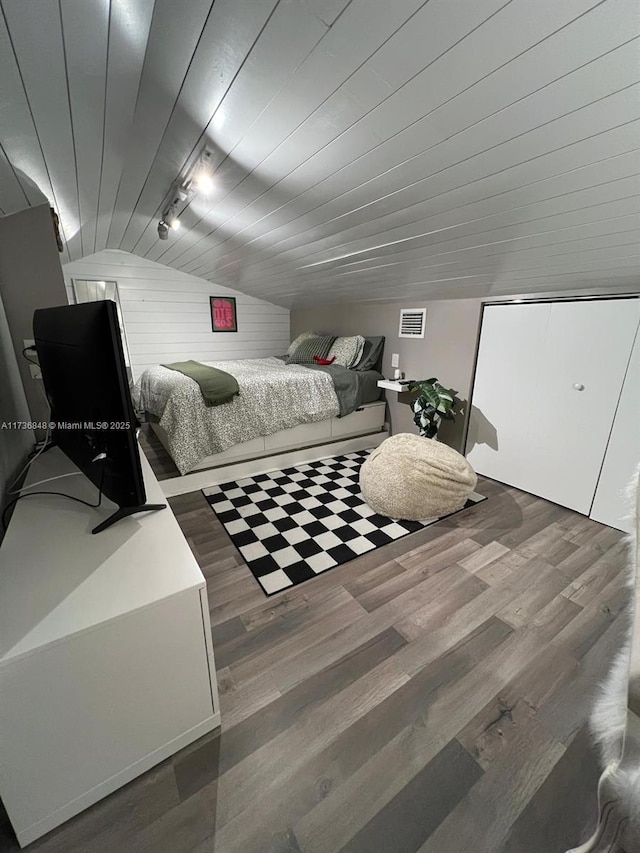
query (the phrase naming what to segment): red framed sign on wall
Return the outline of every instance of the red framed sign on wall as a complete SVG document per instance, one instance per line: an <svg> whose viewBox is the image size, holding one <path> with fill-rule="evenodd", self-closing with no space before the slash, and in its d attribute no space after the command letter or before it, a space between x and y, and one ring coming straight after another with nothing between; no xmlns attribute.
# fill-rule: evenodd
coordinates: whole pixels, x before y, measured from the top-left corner
<svg viewBox="0 0 640 853"><path fill-rule="evenodd" d="M231 297L226 296L222 297L210 296L210 305L212 328L212 332L238 332L236 306L236 299Z"/></svg>

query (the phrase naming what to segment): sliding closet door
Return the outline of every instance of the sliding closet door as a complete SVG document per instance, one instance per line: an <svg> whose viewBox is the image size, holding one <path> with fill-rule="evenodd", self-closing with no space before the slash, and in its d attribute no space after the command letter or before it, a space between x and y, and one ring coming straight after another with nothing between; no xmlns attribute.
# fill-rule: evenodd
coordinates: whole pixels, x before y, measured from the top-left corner
<svg viewBox="0 0 640 853"><path fill-rule="evenodd" d="M489 306L485 308L472 405L467 458L478 472L587 514L590 509L640 315L639 300L596 300L587 301Z"/></svg>
<svg viewBox="0 0 640 853"><path fill-rule="evenodd" d="M554 303L540 361L541 372L536 393L536 430L531 443L532 467L528 490L585 514L589 514L631 351L638 322L640 304L637 299Z"/></svg>
<svg viewBox="0 0 640 853"><path fill-rule="evenodd" d="M629 486L640 463L640 332L636 338L614 422L590 515L594 520L631 533L633 528L633 506Z"/></svg>
<svg viewBox="0 0 640 853"><path fill-rule="evenodd" d="M532 421L537 412L533 404L541 375L539 357L541 343L545 338L551 311L551 303L489 305L484 308L479 350L475 376L467 446L467 458L476 471L499 481L530 490L532 466L530 445L537 428Z"/></svg>

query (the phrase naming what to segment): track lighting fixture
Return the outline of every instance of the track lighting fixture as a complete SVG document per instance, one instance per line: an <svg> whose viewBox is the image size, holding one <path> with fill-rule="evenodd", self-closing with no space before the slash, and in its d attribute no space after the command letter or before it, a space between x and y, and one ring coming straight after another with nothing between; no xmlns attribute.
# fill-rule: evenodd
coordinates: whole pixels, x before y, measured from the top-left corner
<svg viewBox="0 0 640 853"><path fill-rule="evenodd" d="M173 230L178 230L180 226L180 221L178 217L175 212L171 211L166 214L164 218L168 226Z"/></svg>
<svg viewBox="0 0 640 853"><path fill-rule="evenodd" d="M173 199L162 215L157 227L159 239L167 240L169 236L169 229L178 230L180 226L178 207L181 203L187 205L197 193L209 194L214 187L212 165L211 160L212 152L205 149L184 180L173 187Z"/></svg>
<svg viewBox="0 0 640 853"><path fill-rule="evenodd" d="M211 194L214 185L210 165L208 161L209 153L205 152L207 156L201 159L196 168L192 181L196 191L205 195Z"/></svg>
<svg viewBox="0 0 640 853"><path fill-rule="evenodd" d="M159 239L164 240L168 239L169 233L169 229L178 230L180 226L179 215L178 217L177 207L181 200L179 194L171 203L162 215L157 227Z"/></svg>
<svg viewBox="0 0 640 853"><path fill-rule="evenodd" d="M188 194L200 193L207 196L212 190L214 185L213 178L213 166L211 161L212 153L205 148L180 188Z"/></svg>

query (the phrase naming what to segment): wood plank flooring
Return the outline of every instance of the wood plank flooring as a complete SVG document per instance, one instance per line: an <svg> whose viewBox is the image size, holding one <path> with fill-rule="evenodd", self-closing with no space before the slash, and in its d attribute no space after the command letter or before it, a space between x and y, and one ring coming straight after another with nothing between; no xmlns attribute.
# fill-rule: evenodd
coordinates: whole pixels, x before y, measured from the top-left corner
<svg viewBox="0 0 640 853"><path fill-rule="evenodd" d="M138 435L139 442L153 470L156 477L159 481L176 477L180 477L180 473L172 459L148 423L143 423Z"/></svg>
<svg viewBox="0 0 640 853"><path fill-rule="evenodd" d="M221 695L223 730L196 743L29 847L42 853L348 853L561 853L588 836L594 821L598 767L584 726L595 687L606 671L624 632L626 546L621 534L563 508L482 478L477 489L490 498L481 504L267 600L199 492L174 498L170 503L206 577ZM18 849L5 817L0 819L0 848L7 853Z"/></svg>

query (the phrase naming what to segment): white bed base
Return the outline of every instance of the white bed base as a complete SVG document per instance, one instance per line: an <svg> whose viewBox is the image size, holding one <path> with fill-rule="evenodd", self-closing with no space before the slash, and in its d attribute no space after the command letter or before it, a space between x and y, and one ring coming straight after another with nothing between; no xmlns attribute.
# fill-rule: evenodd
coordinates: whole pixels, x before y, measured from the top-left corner
<svg viewBox="0 0 640 853"><path fill-rule="evenodd" d="M356 411L342 418L333 418L318 422L301 425L237 445L221 453L206 457L191 471L184 475L159 481L164 493L168 497L194 491L224 482L324 458L332 455L351 452L377 446L389 435L385 422L385 401L377 401L363 405ZM150 423L151 427L169 453L166 433L158 424Z"/></svg>

